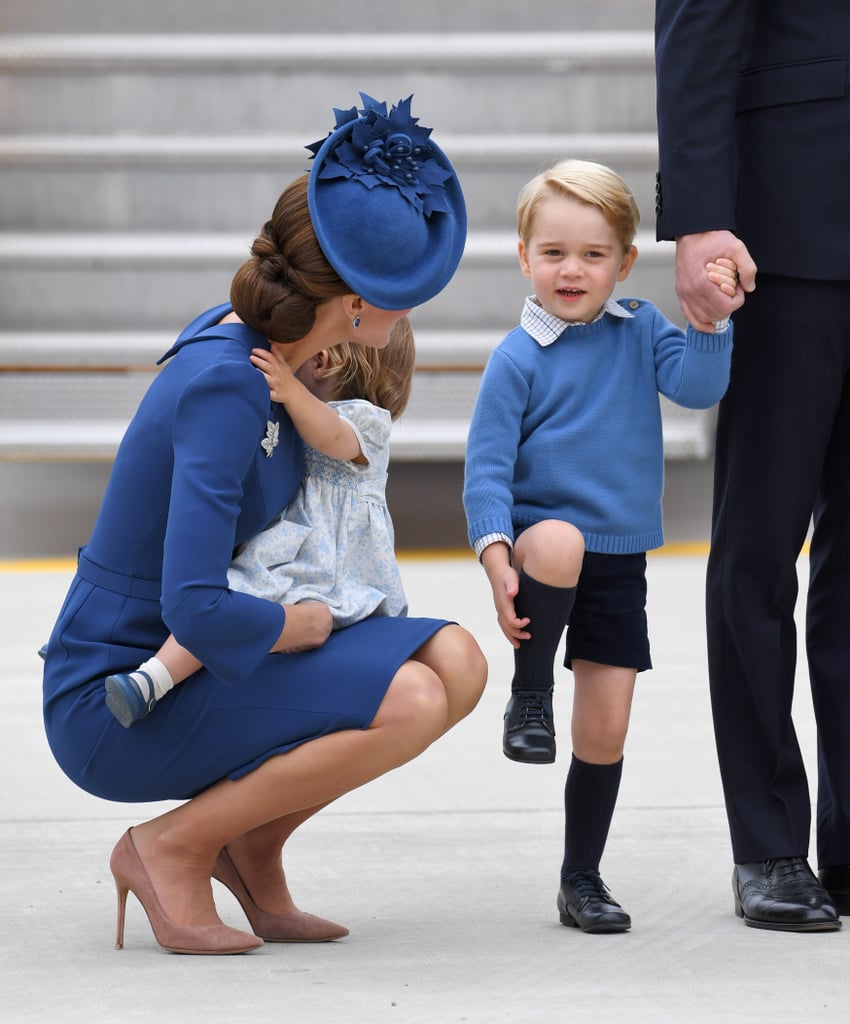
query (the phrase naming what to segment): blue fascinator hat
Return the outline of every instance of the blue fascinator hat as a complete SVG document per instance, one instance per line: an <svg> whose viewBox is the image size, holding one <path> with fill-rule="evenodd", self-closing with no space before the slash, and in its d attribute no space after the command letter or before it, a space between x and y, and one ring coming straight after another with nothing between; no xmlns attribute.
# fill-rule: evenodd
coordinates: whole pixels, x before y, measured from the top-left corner
<svg viewBox="0 0 850 1024"><path fill-rule="evenodd" d="M430 139L432 129L423 127L410 114L411 95L387 111L387 104L360 93L364 109L334 110L336 125L327 138L306 147L314 154L308 182L308 202L314 230L326 258L343 281L369 304L388 311L416 307L439 293L451 279L461 259L465 243L467 220L465 202L457 176L447 157Z"/></svg>

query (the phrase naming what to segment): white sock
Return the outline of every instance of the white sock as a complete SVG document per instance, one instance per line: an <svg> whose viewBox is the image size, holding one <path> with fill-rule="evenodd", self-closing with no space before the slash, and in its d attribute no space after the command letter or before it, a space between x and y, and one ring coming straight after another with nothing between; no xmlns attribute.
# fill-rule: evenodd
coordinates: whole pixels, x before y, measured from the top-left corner
<svg viewBox="0 0 850 1024"><path fill-rule="evenodd" d="M139 666L138 672L145 672L151 679L154 689L154 696L158 702L174 686L174 680L165 665L157 657L152 657ZM136 673L130 673L142 688L144 693L148 687L147 679L140 677Z"/></svg>

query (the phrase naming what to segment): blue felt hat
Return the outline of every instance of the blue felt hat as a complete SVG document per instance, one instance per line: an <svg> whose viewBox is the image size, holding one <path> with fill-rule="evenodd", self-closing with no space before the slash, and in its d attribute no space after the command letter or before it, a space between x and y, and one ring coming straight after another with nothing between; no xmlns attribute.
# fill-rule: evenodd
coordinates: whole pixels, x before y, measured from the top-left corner
<svg viewBox="0 0 850 1024"><path fill-rule="evenodd" d="M364 109L334 110L336 125L327 138L307 147L314 155L307 189L312 222L320 245L330 264L352 291L374 306L390 311L418 306L440 292L454 275L464 250L467 222L465 202L457 176L447 157L430 139L431 129L420 126L410 113L411 95L387 112L387 105L360 93Z"/></svg>

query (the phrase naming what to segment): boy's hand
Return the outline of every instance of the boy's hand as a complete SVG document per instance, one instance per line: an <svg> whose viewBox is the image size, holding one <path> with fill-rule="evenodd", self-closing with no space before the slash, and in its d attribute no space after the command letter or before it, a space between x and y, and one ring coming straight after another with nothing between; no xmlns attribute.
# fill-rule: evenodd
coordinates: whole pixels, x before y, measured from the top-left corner
<svg viewBox="0 0 850 1024"><path fill-rule="evenodd" d="M732 259L721 258L707 264L706 269L709 280L718 286L723 293L731 297L735 297L739 279L736 263Z"/></svg>
<svg viewBox="0 0 850 1024"><path fill-rule="evenodd" d="M530 622L528 617L520 618L516 615L515 604L515 598L519 589L519 578L517 572L511 567L507 567L501 578L494 581L492 587L494 602L497 612L497 617L500 628L514 649L520 648L521 641L529 639L531 634L526 630Z"/></svg>
<svg viewBox="0 0 850 1024"><path fill-rule="evenodd" d="M531 638L526 628L531 620L527 618L519 618L516 613L514 601L519 589L519 575L510 563L510 550L507 544L500 540L487 546L482 553L481 560L491 586L498 622L503 633L514 648L519 648L521 641Z"/></svg>
<svg viewBox="0 0 850 1024"><path fill-rule="evenodd" d="M269 350L258 348L253 349L250 356L251 363L259 369L265 378L270 390L270 394L273 401L281 403L285 403L292 384L296 379L293 372L282 353L274 346Z"/></svg>

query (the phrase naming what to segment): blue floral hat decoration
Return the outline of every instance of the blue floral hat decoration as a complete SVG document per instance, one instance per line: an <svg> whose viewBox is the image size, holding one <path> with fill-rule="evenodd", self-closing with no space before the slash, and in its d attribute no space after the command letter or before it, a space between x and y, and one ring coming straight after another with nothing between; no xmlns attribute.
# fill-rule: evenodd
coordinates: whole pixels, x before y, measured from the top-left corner
<svg viewBox="0 0 850 1024"><path fill-rule="evenodd" d="M410 112L412 95L387 111L387 104L360 93L364 109L334 110L336 125L327 138L306 147L314 154L308 185L308 200L312 222L321 248L330 264L348 286L370 304L386 310L406 309L422 304L442 290L456 271L465 245L467 220L465 203L457 175L445 154L430 138L432 129L420 126Z"/></svg>

